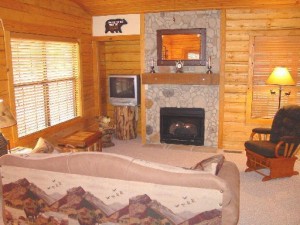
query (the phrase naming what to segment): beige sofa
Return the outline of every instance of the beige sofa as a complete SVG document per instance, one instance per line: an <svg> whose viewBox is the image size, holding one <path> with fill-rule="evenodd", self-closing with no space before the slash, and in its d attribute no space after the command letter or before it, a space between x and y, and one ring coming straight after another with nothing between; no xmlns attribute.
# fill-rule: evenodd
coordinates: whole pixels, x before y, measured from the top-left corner
<svg viewBox="0 0 300 225"><path fill-rule="evenodd" d="M73 224L87 225L106 224L179 224L185 225L198 224L237 224L239 216L239 171L233 162L224 161L217 175L210 172L177 167L150 162L125 156L107 153L79 152L81 153L7 155L0 157L1 173L1 193L3 213L1 224L30 224L56 224L60 225Z"/></svg>

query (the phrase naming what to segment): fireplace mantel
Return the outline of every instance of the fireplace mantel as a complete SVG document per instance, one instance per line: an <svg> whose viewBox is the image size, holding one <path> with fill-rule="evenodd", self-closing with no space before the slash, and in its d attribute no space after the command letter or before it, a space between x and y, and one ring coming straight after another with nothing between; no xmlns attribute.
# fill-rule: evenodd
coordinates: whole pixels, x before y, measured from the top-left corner
<svg viewBox="0 0 300 225"><path fill-rule="evenodd" d="M142 74L142 84L173 84L192 85L218 85L219 83L219 74L210 74L190 73L146 73Z"/></svg>

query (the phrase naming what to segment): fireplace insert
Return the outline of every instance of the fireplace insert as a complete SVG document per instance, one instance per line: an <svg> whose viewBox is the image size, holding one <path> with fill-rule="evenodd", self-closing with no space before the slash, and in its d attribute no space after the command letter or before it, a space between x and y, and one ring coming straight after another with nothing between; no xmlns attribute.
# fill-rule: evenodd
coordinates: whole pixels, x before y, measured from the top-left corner
<svg viewBox="0 0 300 225"><path fill-rule="evenodd" d="M180 108L169 107L165 108L160 108L160 142L163 143L184 144L187 145L195 145L199 146L204 145L204 130L205 112L203 108Z"/></svg>

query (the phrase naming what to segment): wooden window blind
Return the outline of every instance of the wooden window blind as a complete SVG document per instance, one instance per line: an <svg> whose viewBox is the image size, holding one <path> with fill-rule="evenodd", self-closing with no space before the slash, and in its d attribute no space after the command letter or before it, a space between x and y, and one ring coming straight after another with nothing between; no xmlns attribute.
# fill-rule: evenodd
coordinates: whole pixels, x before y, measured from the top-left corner
<svg viewBox="0 0 300 225"><path fill-rule="evenodd" d="M287 67L293 78L296 83L296 86L282 86L282 93L281 106L289 104L300 104L300 36L257 36L253 38L252 62L253 74L251 82L252 90L251 115L251 119L261 118L266 119L273 118L278 109L278 97L279 86L275 85L268 85L265 83L268 77L276 66L280 66ZM290 95L284 94L290 92ZM270 94L272 90L273 94Z"/></svg>
<svg viewBox="0 0 300 225"><path fill-rule="evenodd" d="M35 39L11 38L11 44L13 75L18 135L20 137L24 136L77 117L78 113L78 98L79 54L79 50L78 43L74 42L38 40Z"/></svg>

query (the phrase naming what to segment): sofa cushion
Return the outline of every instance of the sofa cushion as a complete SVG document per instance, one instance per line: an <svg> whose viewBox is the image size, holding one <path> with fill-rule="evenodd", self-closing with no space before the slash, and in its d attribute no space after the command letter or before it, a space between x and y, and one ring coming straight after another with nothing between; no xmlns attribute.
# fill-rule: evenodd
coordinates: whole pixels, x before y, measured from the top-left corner
<svg viewBox="0 0 300 225"><path fill-rule="evenodd" d="M217 175L221 168L223 164L225 159L224 155L220 154L219 155L215 155L206 159L205 159L201 161L195 165L191 167L191 169L196 170L206 171L211 173Z"/></svg>

